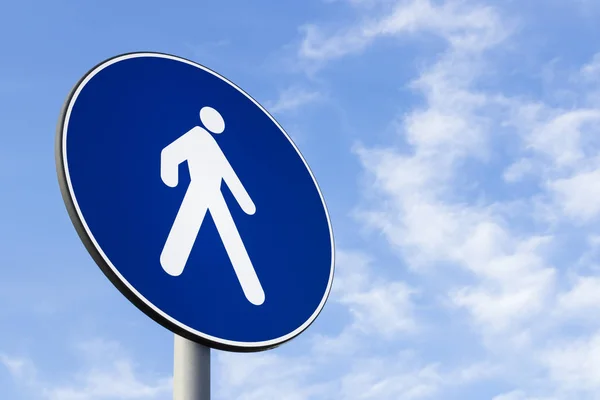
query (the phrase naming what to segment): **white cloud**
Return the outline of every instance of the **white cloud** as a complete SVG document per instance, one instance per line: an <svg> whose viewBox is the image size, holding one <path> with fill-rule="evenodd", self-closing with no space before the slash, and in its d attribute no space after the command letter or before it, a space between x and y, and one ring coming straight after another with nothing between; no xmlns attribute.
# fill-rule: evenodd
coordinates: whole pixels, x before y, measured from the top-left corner
<svg viewBox="0 0 600 400"><path fill-rule="evenodd" d="M155 383L149 383L140 381L137 377L130 362L125 360L117 360L109 370L91 370L79 376L76 380L81 383L75 385L72 383L53 386L44 390L44 397L50 400L84 400L107 399L154 399L165 395L171 391L171 385L169 379L162 379Z"/></svg>
<svg viewBox="0 0 600 400"><path fill-rule="evenodd" d="M599 274L600 268L600 235L596 233L590 233L586 239L582 241L586 248L576 262L572 265L571 269L574 274L589 275Z"/></svg>
<svg viewBox="0 0 600 400"><path fill-rule="evenodd" d="M337 249L336 276L331 296L329 301L343 306L350 318L343 328L335 335L325 335L317 333L311 338L312 350L316 357L323 357L340 356L345 354L362 353L360 349L365 347L360 343L382 340L391 343L401 338L415 334L419 331L420 327L415 315L415 298L418 294L418 290L401 281L384 278L373 273L376 269L373 260L363 253L355 251L346 251Z"/></svg>
<svg viewBox="0 0 600 400"><path fill-rule="evenodd" d="M341 399L405 399L409 400L429 398L437 393L443 383L444 377L440 374L438 365L427 365L423 367L409 370L404 364L405 360L399 358L395 363L380 359L364 360L347 375L341 379Z"/></svg>
<svg viewBox="0 0 600 400"><path fill-rule="evenodd" d="M600 52L595 55L591 61L583 66L580 71L582 78L589 82L589 81L596 82L600 82Z"/></svg>
<svg viewBox="0 0 600 400"><path fill-rule="evenodd" d="M404 283L395 282L388 284L378 286L364 292L350 294L345 296L341 299L341 303L346 304L351 312L354 316L356 326L366 333L378 333L387 338L395 338L397 333L409 332L416 329L412 313L412 301L411 297L415 292Z"/></svg>
<svg viewBox="0 0 600 400"><path fill-rule="evenodd" d="M549 182L548 186L553 193L559 206L567 216L577 220L586 222L597 217L600 212L600 185L597 184L600 182L600 168L587 171L578 172L567 178L559 179Z"/></svg>
<svg viewBox="0 0 600 400"><path fill-rule="evenodd" d="M492 8L485 8L489 29L498 40L488 40L488 35L479 32L482 45L467 50L450 39L448 50L429 68L424 69L411 86L425 97L425 106L402 114L399 133L410 147L368 148L358 145L356 151L370 179L368 200L357 213L369 227L379 230L416 271L429 266L459 266L473 275L474 282L453 287L448 293L453 303L469 312L478 332L528 347L536 330L535 321L543 320L554 301L558 273L545 254L554 241L553 234L520 233L502 213L502 205L485 199L470 204L460 195L462 166L469 159L485 162L496 130L504 126L503 116L512 113L518 114L517 133L523 132L523 149L534 154L534 158L518 159L504 173L504 180L516 181L526 174L547 174L548 195L572 217L591 218L597 214L600 197L595 195L595 172L581 175L581 165L590 161L586 144L600 115L597 110L589 108L571 110L555 109L543 103L525 103L519 99L512 99L501 93L485 92L477 89L480 75L485 68L484 50L506 38L509 32L488 21L499 21ZM347 34L320 41L327 46L340 44L339 38L366 37ZM410 2L418 9L426 3ZM460 28L469 31L472 27L466 23ZM349 52L361 49L340 46ZM559 174L567 174L568 178L558 179ZM444 28L437 31L452 36ZM440 9L453 9L441 4ZM376 193L381 201L373 201Z"/></svg>
<svg viewBox="0 0 600 400"><path fill-rule="evenodd" d="M519 181L528 175L534 172L535 167L531 160L523 158L513 163L505 169L503 176L504 180L508 182L515 182Z"/></svg>
<svg viewBox="0 0 600 400"><path fill-rule="evenodd" d="M135 365L125 354L117 343L100 340L93 341L80 343L79 348L79 355L83 357L84 361L82 368L73 375L67 383L51 382L43 378L43 373L37 371L32 360L10 357L3 355L0 360L7 368L16 381L26 385L36 398L51 400L95 400L128 399L150 400L162 398L171 392L171 377L145 378L140 377Z"/></svg>
<svg viewBox="0 0 600 400"><path fill-rule="evenodd" d="M542 349L543 344L561 332L562 324L572 317L592 312L596 298L596 277L579 277L569 284L561 280L567 268L552 264L565 233L556 231L555 221L592 221L600 212L600 194L594 189L600 178L596 171L600 112L593 101L593 89L577 87L583 81L592 83L597 75L598 56L579 69L579 79L570 82L574 87L557 86L571 97L552 94L548 100L523 91L517 95L487 88L488 73L502 74L503 64L493 65L499 58L487 58L491 51L519 45L509 40L513 25L497 8L470 1L414 1L396 1L391 11L362 18L356 24L335 30L308 24L298 57L305 62L323 63L363 51L379 39L429 33L442 38L448 47L438 53L434 63L421 68L420 73L408 86L423 97L424 105L407 109L403 101L401 114L395 121L400 141L386 147L357 144L354 149L366 173L365 196L355 215L368 227L382 234L406 265L422 276L424 284L436 272L446 278L444 293L453 305L465 310L474 332L481 335L490 358L504 365L504 379L517 385L514 391L498 395L495 400L540 400L582 398L585 390L573 397L576 382L589 380L595 367L586 359L586 373L572 376L572 385L558 384L558 362L550 363L558 350ZM487 174L486 178L512 183L531 177L535 194L517 192L510 201L497 202L493 194L486 193L488 182L473 173L477 167L487 168L490 160L501 156L514 156L503 160L508 167L497 176ZM326 345L340 344L341 349L357 342L348 328ZM548 85L565 78L557 71L551 76L545 76ZM501 154L503 140L510 141L508 154ZM361 375L361 379L373 387L376 380ZM381 397L402 397L392 390ZM530 391L534 380L542 389ZM361 280L357 277L350 286L356 288ZM434 378L428 388L435 388L438 383ZM589 391L597 387L588 383L584 385ZM392 288L402 298L403 289ZM422 396L435 396L433 389ZM383 383L377 387L390 388L389 384ZM520 368L520 374L510 372Z"/></svg>
<svg viewBox="0 0 600 400"><path fill-rule="evenodd" d="M305 357L288 358L272 353L245 354L219 353L217 359L218 365L217 398L244 400L274 400L281 399L300 400L321 398L325 388L320 385L307 381L314 368Z"/></svg>
<svg viewBox="0 0 600 400"><path fill-rule="evenodd" d="M402 113L398 133L405 142L400 146L370 148L357 144L355 150L369 178L365 191L368 195L356 214L366 225L381 232L412 269L420 273L430 268L459 268L471 275L472 280L450 286L447 295L455 305L467 311L475 331L483 335L486 346L496 353L504 350L533 360L538 350L536 341L544 337L560 320L550 320L557 297L559 272L547 257L556 240L552 231L523 232L511 223L516 215L505 215L505 207L483 196L475 201L460 194L460 189L471 189L463 183L464 163L470 160L484 164L494 149L490 146L501 128L506 128L506 116L514 115L513 126L528 158L515 159L502 176L506 181L515 182L527 174L537 179L546 179L548 191L544 195L563 207L568 216L591 217L598 213L593 185L596 176L580 175L583 164L589 163L591 151L587 145L600 116L595 108L562 109L479 89L479 80L486 69L485 50L502 43L509 33L493 9L472 7L480 12L480 30L474 28L469 18L458 18L448 26L436 22L435 13L456 9L455 3L400 2L393 15L336 33L329 37L314 27L307 34L301 52L303 57L326 60L361 51L377 37L429 29L447 39L449 48L409 86L424 96L425 105ZM573 307L580 309L593 303L592 288L580 285L560 296L558 302L563 310ZM497 398L534 399L518 389ZM535 213L536 199L525 198L525 212ZM464 42L479 42L477 46L466 47Z"/></svg>
<svg viewBox="0 0 600 400"><path fill-rule="evenodd" d="M596 56L591 62L585 65L573 79L574 87L570 89L574 96L566 107L554 106L540 102L530 102L514 101L511 107L511 124L515 127L523 146L524 157L516 161L505 173L508 179L518 180L523 174L535 175L544 190L538 196L544 203L539 205L546 208L546 217L555 220L565 219L575 223L586 223L594 220L600 211L597 205L600 196L595 183L598 179L600 170L597 153L600 148L597 132L600 127L600 102L591 101L598 91L588 84L577 86L580 81L589 79L597 60ZM565 77L560 75L554 78L560 81Z"/></svg>
<svg viewBox="0 0 600 400"><path fill-rule="evenodd" d="M566 340L556 344L543 352L541 356L542 362L548 369L551 377L556 384L561 388L576 393L597 393L600 388L600 376L598 373L600 366L600 334L596 334L588 338L570 340Z"/></svg>
<svg viewBox="0 0 600 400"><path fill-rule="evenodd" d="M36 372L35 367L31 361L25 358L20 357L16 357L5 354L0 354L0 362L16 380L25 384L30 384L35 381L36 377Z"/></svg>
<svg viewBox="0 0 600 400"><path fill-rule="evenodd" d="M496 367L488 364L473 364L447 371L440 363L432 363L419 366L415 364L410 354L406 353L397 354L393 353L386 357L360 359L360 363L356 363L352 370L341 379L341 397L332 397L351 400L358 399L421 399L444 398L444 390L449 390L471 382L486 379L497 373Z"/></svg>
<svg viewBox="0 0 600 400"><path fill-rule="evenodd" d="M372 261L363 254L355 252L348 252L338 251L336 272L337 271L335 287L332 299L347 307L353 318L353 323L347 328L368 335L391 339L400 334L413 332L418 328L415 320L413 298L417 291L401 281L390 281L372 276Z"/></svg>
<svg viewBox="0 0 600 400"><path fill-rule="evenodd" d="M600 277L594 276L577 276L575 281L570 289L560 294L557 299L557 303L558 311L566 317L583 317L591 320L595 320L594 316L600 308Z"/></svg>
<svg viewBox="0 0 600 400"><path fill-rule="evenodd" d="M477 278L477 282L451 290L449 294L454 303L468 310L483 332L494 333L517 331L520 324L543 310L554 285L556 271L546 264L542 252L546 243L553 238L522 235L515 236L500 213L496 212L494 203L469 205L459 200L452 201L462 162L469 158L484 161L489 151L488 147L496 117L502 114L506 99L498 101L502 96L480 92L473 88L482 69L481 60L459 46L451 45L450 50L413 82L412 86L421 91L426 100L426 108L413 110L403 116L400 133L412 147L412 153L407 154L405 150L357 148L357 153L370 177L372 186L365 189L372 194L373 189L380 194L382 201L358 212L365 223L382 231L394 247L399 248L412 267L448 262L464 268ZM486 9L488 16L492 9Z"/></svg>
<svg viewBox="0 0 600 400"><path fill-rule="evenodd" d="M553 292L555 277L555 271L544 264L543 258L536 254L536 244L531 245L531 241L519 244L513 252L490 259L487 263L481 265L478 274L482 279L481 283L473 287L468 287L457 290L452 294L452 298L457 305L467 308L482 330L489 333L502 333L516 330L522 322L528 322L531 317L544 311L550 296Z"/></svg>
<svg viewBox="0 0 600 400"><path fill-rule="evenodd" d="M524 392L520 390L516 390L496 396L491 400L556 400L556 397L536 397L538 396L533 397L529 396Z"/></svg>
<svg viewBox="0 0 600 400"><path fill-rule="evenodd" d="M528 136L527 141L527 145L531 148L549 157L551 162L557 167L571 166L580 161L585 157L584 140L583 136L587 133L592 133L596 130L591 130L588 128L599 127L598 122L600 122L600 110L592 109L577 109L570 111L559 111L557 116L546 122L536 126Z"/></svg>
<svg viewBox="0 0 600 400"><path fill-rule="evenodd" d="M437 363L421 364L408 352L389 351L385 354L366 356L357 356L348 348L344 357L341 353L337 359L330 357L320 357L314 351L300 356L285 356L273 353L244 355L228 353L218 353L218 367L217 398L244 400L308 400L339 399L343 400L376 399L434 399L445 388L459 387L470 382L488 378L497 372L494 367L484 364L475 364L453 370L446 370Z"/></svg>
<svg viewBox="0 0 600 400"><path fill-rule="evenodd" d="M394 0L323 0L324 2L329 3L341 2L345 2L353 6L362 7L372 7L378 5L392 3L396 1Z"/></svg>
<svg viewBox="0 0 600 400"><path fill-rule="evenodd" d="M313 25L304 26L305 36L299 50L300 57L307 60L324 61L339 58L345 55L361 51L379 37L393 36L418 32L430 32L442 36L454 46L467 51L471 51L485 48L503 39L506 26L501 24L499 18L491 7L482 6L475 3L467 3L460 1L448 1L441 3L424 0L412 0L410 1L398 1L392 12L383 14L378 18L364 21L357 26L345 29L328 36L320 29Z"/></svg>
<svg viewBox="0 0 600 400"><path fill-rule="evenodd" d="M323 99L323 96L320 92L308 90L304 88L294 86L288 88L280 93L279 97L275 102L267 103L266 107L269 112L276 113L283 113L292 111L309 104Z"/></svg>

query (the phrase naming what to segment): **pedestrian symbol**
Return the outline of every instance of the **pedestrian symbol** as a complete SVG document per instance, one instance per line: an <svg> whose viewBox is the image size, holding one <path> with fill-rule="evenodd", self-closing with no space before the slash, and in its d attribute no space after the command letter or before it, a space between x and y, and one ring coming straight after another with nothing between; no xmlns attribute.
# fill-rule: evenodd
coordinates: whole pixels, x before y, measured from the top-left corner
<svg viewBox="0 0 600 400"><path fill-rule="evenodd" d="M178 186L178 167L184 160L188 162L191 180L180 208L169 234L159 260L164 270L171 275L179 276L183 271L207 211L211 214L221 239L246 297L252 304L261 305L265 299L265 295L242 240L221 191L222 180L229 188L244 212L250 215L255 213L256 207L246 190L217 143L208 131L217 134L223 133L225 127L224 120L217 110L206 106L200 110L200 119L206 129L196 126L163 149L161 155L161 178L166 185L173 187Z"/></svg>

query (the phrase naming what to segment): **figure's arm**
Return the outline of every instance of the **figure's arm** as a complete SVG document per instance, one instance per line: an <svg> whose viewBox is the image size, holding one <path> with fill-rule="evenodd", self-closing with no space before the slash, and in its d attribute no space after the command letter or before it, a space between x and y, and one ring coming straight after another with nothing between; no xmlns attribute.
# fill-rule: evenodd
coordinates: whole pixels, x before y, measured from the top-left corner
<svg viewBox="0 0 600 400"><path fill-rule="evenodd" d="M246 214L253 215L256 211L256 207L254 203L235 172L225 157L223 157L224 162L223 173L223 179L225 183L229 188L242 209Z"/></svg>
<svg viewBox="0 0 600 400"><path fill-rule="evenodd" d="M161 151L161 179L168 187L176 187L178 184L178 179L179 165L187 159L186 154L186 135L183 135L170 144Z"/></svg>

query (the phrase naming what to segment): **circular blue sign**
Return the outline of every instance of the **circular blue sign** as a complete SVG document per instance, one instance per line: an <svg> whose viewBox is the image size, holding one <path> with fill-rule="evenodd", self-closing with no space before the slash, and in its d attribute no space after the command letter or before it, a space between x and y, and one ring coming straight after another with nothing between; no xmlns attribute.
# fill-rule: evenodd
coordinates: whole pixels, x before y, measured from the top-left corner
<svg viewBox="0 0 600 400"><path fill-rule="evenodd" d="M313 322L323 308L331 288L334 269L334 244L329 214L316 181L305 160L288 135L267 111L239 87L211 70L185 59L160 53L132 53L111 58L92 69L72 90L61 114L56 144L59 181L68 212L85 246L104 273L125 296L150 317L175 333L208 346L231 351L257 351L275 347L301 333Z"/></svg>

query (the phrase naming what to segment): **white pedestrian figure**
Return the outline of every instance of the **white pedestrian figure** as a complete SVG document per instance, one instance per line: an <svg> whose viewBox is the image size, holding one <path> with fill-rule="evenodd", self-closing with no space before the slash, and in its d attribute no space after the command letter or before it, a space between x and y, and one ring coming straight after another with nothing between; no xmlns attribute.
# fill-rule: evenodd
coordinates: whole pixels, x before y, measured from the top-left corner
<svg viewBox="0 0 600 400"><path fill-rule="evenodd" d="M224 131L225 123L219 112L211 107L205 107L200 110L200 120L207 130L197 125L161 151L161 178L166 185L173 187L178 186L178 168L182 162L187 161L190 175L190 183L160 256L161 265L166 272L173 276L179 276L183 271L207 211L210 212L243 291L246 297L252 304L261 305L265 299L265 294L221 191L221 181L227 185L244 212L250 215L255 213L256 207L218 144L209 132L219 134Z"/></svg>

